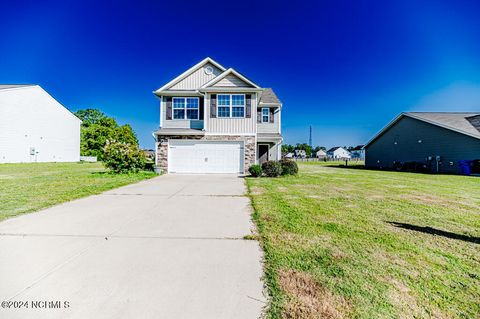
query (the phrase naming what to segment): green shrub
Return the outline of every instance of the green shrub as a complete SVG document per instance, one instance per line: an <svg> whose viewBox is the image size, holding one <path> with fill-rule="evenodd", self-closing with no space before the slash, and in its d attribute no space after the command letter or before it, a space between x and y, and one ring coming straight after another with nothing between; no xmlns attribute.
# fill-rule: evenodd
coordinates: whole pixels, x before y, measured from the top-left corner
<svg viewBox="0 0 480 319"><path fill-rule="evenodd" d="M137 172L145 167L145 156L143 152L135 145L127 143L115 141L107 141L104 148L104 155L103 162L106 167L114 172L119 173Z"/></svg>
<svg viewBox="0 0 480 319"><path fill-rule="evenodd" d="M296 175L298 172L298 166L296 162L291 160L285 159L284 159L280 161L280 162L282 170L282 175Z"/></svg>
<svg viewBox="0 0 480 319"><path fill-rule="evenodd" d="M262 169L265 175L269 177L277 177L281 175L282 173L282 167L280 163L281 162L273 161L267 161L262 164Z"/></svg>
<svg viewBox="0 0 480 319"><path fill-rule="evenodd" d="M252 177L260 177L262 174L263 173L262 168L260 165L255 164L255 165L250 166L249 171Z"/></svg>

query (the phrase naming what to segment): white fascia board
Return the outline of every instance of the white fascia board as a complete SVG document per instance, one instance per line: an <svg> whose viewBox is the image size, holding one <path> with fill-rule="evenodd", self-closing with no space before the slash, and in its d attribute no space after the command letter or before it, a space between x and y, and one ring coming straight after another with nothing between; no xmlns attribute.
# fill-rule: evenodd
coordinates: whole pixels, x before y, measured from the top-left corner
<svg viewBox="0 0 480 319"><path fill-rule="evenodd" d="M231 74L235 75L243 81L251 85L255 88L257 89L261 89L260 86L259 86L252 81L245 77L241 74L232 68L229 68L229 69L225 71L221 74L215 78L205 84L200 88L202 89L207 88L217 83L222 79Z"/></svg>
<svg viewBox="0 0 480 319"><path fill-rule="evenodd" d="M208 63L212 64L221 70L223 71L227 70L223 66L209 57L206 58L190 68L160 88L155 91L154 92L154 93L158 93L169 88L182 80L197 70L201 67Z"/></svg>
<svg viewBox="0 0 480 319"><path fill-rule="evenodd" d="M213 87L209 87L211 88L200 89L197 91L201 92L216 93L220 92L233 93L237 92L238 93L244 93L259 92L263 90L261 89L252 88L244 87L223 87L219 88Z"/></svg>
<svg viewBox="0 0 480 319"><path fill-rule="evenodd" d="M181 90L178 90L174 91L170 91L156 92L152 92L157 96L190 96L199 97L203 96L202 94L195 90L195 91L188 90L183 91Z"/></svg>

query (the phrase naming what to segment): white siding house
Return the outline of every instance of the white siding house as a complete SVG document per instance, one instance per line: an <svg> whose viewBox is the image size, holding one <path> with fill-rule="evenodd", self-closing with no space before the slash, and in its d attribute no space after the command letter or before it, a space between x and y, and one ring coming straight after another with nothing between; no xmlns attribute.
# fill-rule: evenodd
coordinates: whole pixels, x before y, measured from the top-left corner
<svg viewBox="0 0 480 319"><path fill-rule="evenodd" d="M351 155L349 151L342 147L333 147L327 151L327 154L328 158L333 159L350 159L351 157Z"/></svg>
<svg viewBox="0 0 480 319"><path fill-rule="evenodd" d="M38 85L0 85L0 163L43 162L75 162L80 160L80 120Z"/></svg>

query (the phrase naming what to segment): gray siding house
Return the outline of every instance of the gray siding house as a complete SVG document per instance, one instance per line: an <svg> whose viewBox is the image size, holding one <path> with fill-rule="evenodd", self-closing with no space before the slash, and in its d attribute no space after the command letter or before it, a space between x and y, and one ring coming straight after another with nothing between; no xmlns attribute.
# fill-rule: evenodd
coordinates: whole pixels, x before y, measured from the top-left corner
<svg viewBox="0 0 480 319"><path fill-rule="evenodd" d="M232 68L228 69L210 58L206 58L152 93L160 99L160 128L154 133L156 141L156 165L165 171L171 173L245 173L251 165L269 160L278 160L281 156L281 116L282 104L271 88L261 87Z"/></svg>
<svg viewBox="0 0 480 319"><path fill-rule="evenodd" d="M366 155L365 163L367 167L378 168L404 168L407 164L412 165L413 162L420 163L428 170L433 172L460 173L459 161L480 159L480 113L460 113L410 112L401 114L386 126L365 145Z"/></svg>

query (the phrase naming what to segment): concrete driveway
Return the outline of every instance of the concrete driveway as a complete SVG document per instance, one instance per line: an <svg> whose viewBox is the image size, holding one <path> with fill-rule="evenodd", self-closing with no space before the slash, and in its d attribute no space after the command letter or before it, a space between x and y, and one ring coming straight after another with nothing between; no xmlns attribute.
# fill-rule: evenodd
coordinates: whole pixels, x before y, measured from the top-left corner
<svg viewBox="0 0 480 319"><path fill-rule="evenodd" d="M259 318L265 303L262 280L261 251L257 242L241 239L251 233L250 208L243 179L233 175L167 175L143 182L60 205L38 212L0 222L0 301L9 301L0 307L0 318L238 318Z"/></svg>

